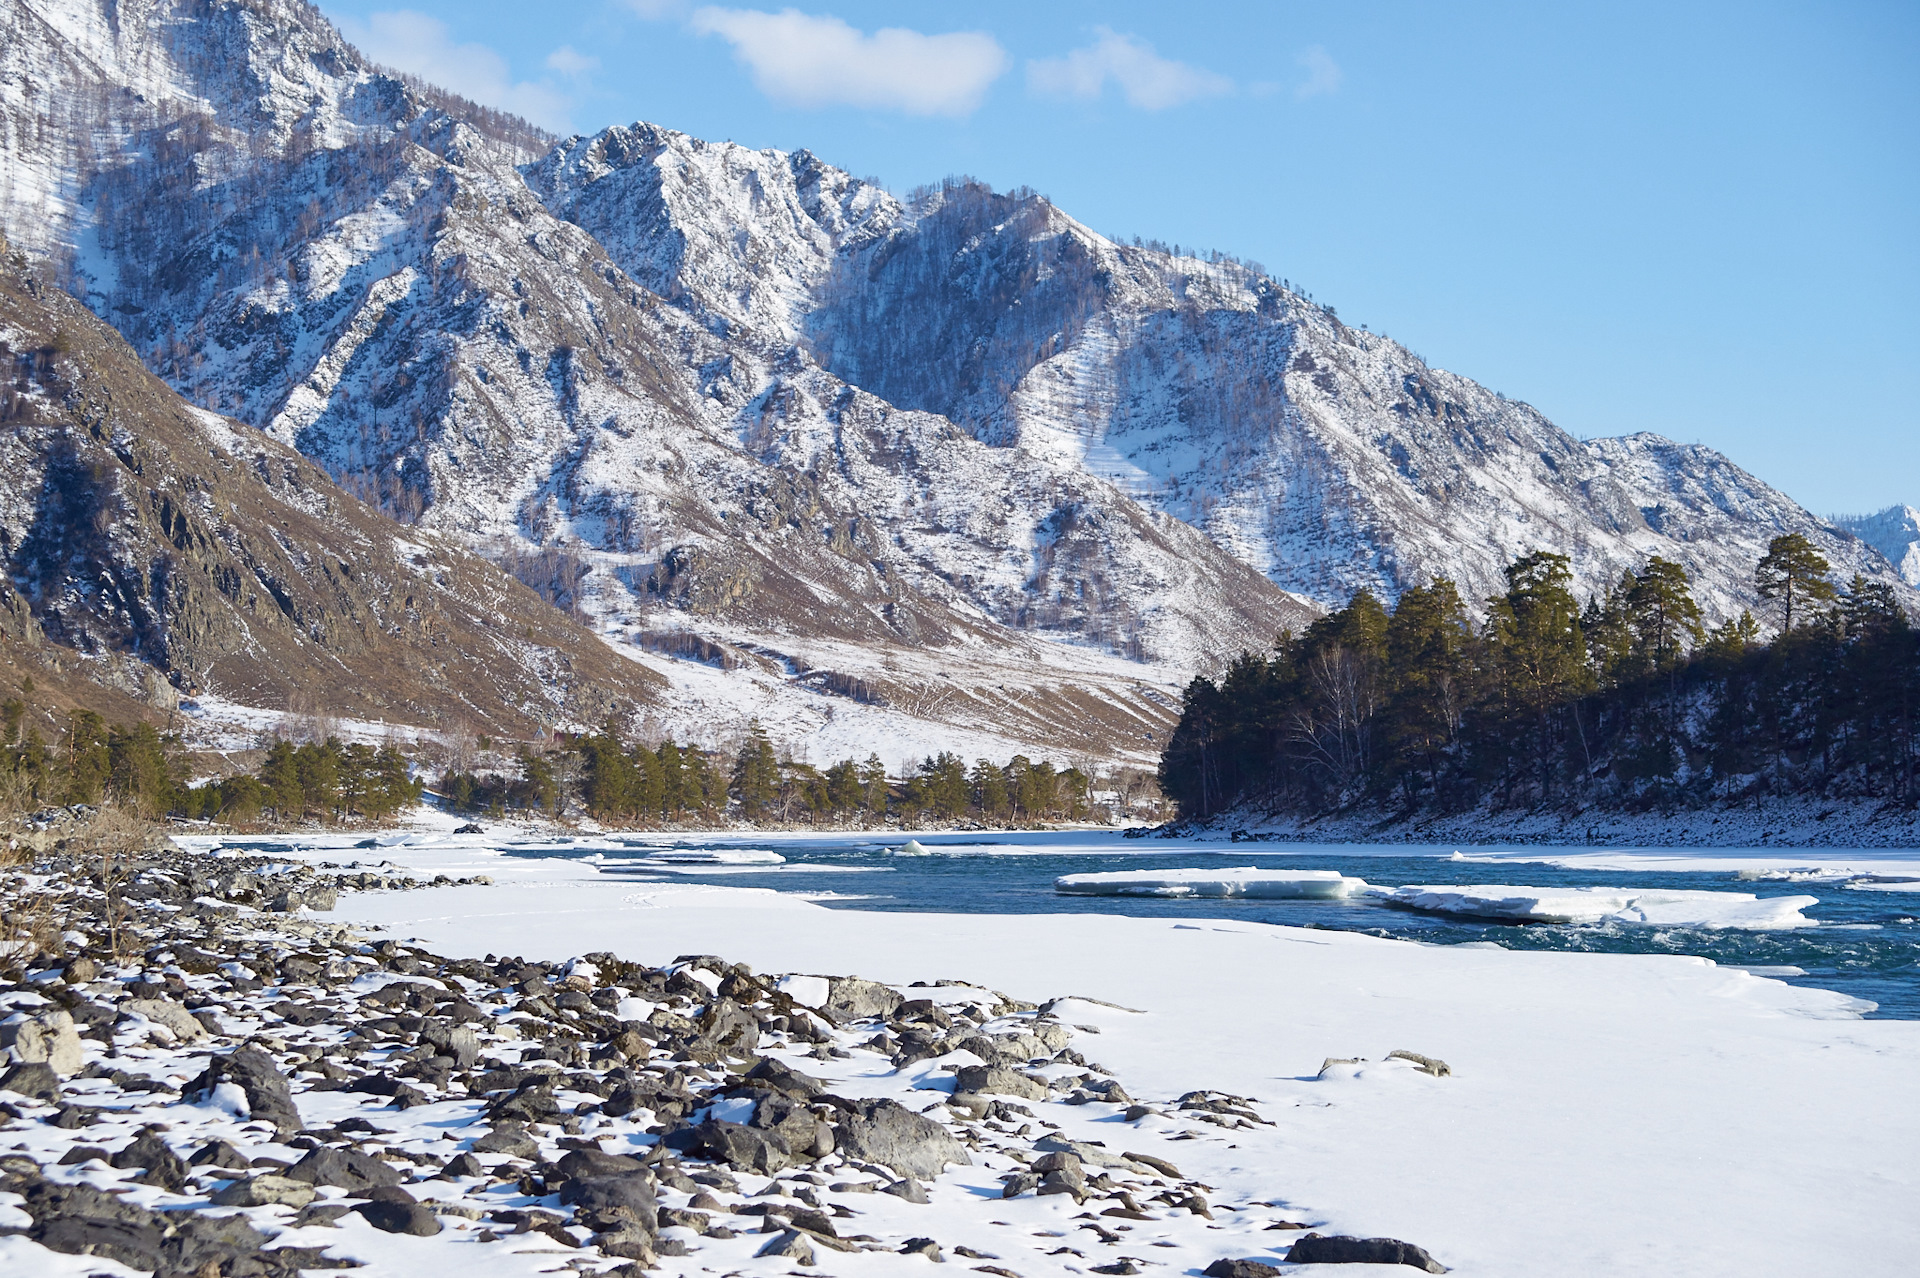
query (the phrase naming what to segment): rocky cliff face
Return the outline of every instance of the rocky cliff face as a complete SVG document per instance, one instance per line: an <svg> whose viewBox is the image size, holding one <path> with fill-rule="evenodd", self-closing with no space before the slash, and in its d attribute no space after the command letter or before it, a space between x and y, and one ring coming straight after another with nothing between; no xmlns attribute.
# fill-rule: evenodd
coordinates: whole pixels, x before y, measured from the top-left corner
<svg viewBox="0 0 1920 1278"><path fill-rule="evenodd" d="M258 706L325 705L333 714L510 733L607 713L630 715L658 697L663 682L614 654L595 636L467 548L430 533L402 529L339 490L316 465L257 431L182 401L144 369L123 340L70 296L30 277L24 258L0 243L0 554L5 560L6 648L13 665L54 675L82 672L157 706L172 708L184 693Z"/></svg>
<svg viewBox="0 0 1920 1278"><path fill-rule="evenodd" d="M1251 267L1107 242L1038 197L953 183L902 201L805 153L755 152L640 124L551 145L528 127L370 68L310 6L286 0L0 0L0 222L189 401L261 429L393 519L446 533L513 569L673 683L662 728L758 712L820 737L854 721L934 746L956 733L983 732L980 748L1091 751L1151 740L1184 678L1366 586L1388 593L1438 574L1485 594L1512 555L1543 546L1570 552L1590 585L1655 552L1688 565L1711 612L1736 611L1769 536L1807 530L1844 571L1887 572L1877 554L1712 454L1645 437L1581 444L1539 416L1339 320ZM704 653L732 682L720 689L682 658Z"/></svg>

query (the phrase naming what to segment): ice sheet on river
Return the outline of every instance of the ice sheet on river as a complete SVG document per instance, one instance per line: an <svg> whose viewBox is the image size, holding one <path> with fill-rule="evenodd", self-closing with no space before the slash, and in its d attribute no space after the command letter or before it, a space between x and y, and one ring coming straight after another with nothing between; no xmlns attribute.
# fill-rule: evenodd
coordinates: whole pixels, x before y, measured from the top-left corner
<svg viewBox="0 0 1920 1278"><path fill-rule="evenodd" d="M1667 926L1761 930L1817 926L1800 911L1818 901L1814 896L1798 895L1760 898L1748 893L1686 890L1651 890L1605 887L1545 888L1509 885L1415 885L1380 891L1389 904L1422 911L1519 922L1574 923L1618 922Z"/></svg>
<svg viewBox="0 0 1920 1278"><path fill-rule="evenodd" d="M1322 870L1271 870L1243 867L1228 869L1184 869L1125 871L1065 875L1054 880L1057 893L1070 895L1280 899L1341 899L1374 891L1364 880Z"/></svg>

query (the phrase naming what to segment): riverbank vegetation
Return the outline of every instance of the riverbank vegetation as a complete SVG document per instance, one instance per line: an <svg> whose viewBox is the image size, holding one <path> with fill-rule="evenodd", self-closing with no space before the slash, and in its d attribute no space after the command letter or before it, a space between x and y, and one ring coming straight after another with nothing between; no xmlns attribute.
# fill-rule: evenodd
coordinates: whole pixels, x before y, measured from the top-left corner
<svg viewBox="0 0 1920 1278"><path fill-rule="evenodd" d="M1920 712L1920 637L1890 587L1856 577L1843 588L1830 580L1828 564L1802 536L1776 538L1754 577L1772 634L1750 614L1707 629L1681 567L1657 557L1580 604L1566 556L1543 552L1522 556L1506 569L1507 587L1476 620L1452 582L1442 579L1404 593L1391 610L1366 591L1297 635L1285 634L1269 653L1243 653L1218 680L1198 677L1186 689L1182 718L1161 760L1161 787L1186 818L1206 818L1238 805L1296 815L1365 808L1412 813L1591 805L1634 810L1701 806L1763 795L1810 794L1916 802L1916 714Z"/></svg>

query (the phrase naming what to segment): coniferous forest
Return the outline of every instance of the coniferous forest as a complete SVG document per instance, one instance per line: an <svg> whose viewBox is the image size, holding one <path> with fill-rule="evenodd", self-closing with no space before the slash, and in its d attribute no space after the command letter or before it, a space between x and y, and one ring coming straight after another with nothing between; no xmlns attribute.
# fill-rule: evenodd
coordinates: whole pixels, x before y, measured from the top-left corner
<svg viewBox="0 0 1920 1278"><path fill-rule="evenodd" d="M1193 679L1159 769L1162 788L1185 818L1207 818L1237 805L1297 816L1368 807L1384 814L1593 805L1629 810L1695 807L1772 795L1813 795L1912 803L1917 799L1915 715L1920 711L1920 635L1889 587L1857 577L1838 587L1818 549L1798 534L1775 538L1754 574L1767 613L1706 628L1683 569L1657 556L1581 604L1566 556L1537 551L1506 568L1506 591L1487 600L1480 620L1446 578L1405 592L1390 610L1367 591L1298 634L1284 633L1269 653L1243 653L1219 679Z"/></svg>

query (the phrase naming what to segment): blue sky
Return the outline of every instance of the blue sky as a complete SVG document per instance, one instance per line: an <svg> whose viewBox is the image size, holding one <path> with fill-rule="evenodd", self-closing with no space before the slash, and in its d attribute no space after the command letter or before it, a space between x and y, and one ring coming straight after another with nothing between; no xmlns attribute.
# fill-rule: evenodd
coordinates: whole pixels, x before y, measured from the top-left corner
<svg viewBox="0 0 1920 1278"><path fill-rule="evenodd" d="M1920 502L1920 308L1920 7L1909 2L1548 4L1103 2L932 4L810 0L796 8L699 5L673 0L553 0L541 7L480 2L323 0L322 8L370 55L566 133L644 119L710 138L813 152L901 192L955 172L1037 189L1097 231L1238 253L1441 365L1530 403L1581 436L1648 430L1712 445L1821 514Z"/></svg>

